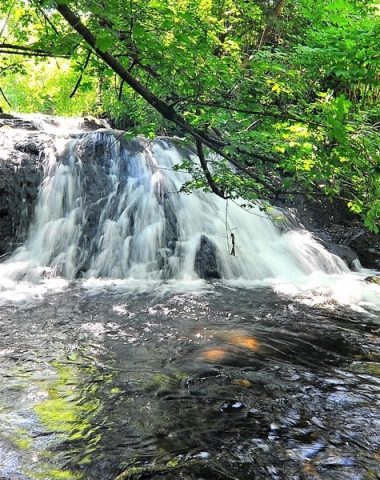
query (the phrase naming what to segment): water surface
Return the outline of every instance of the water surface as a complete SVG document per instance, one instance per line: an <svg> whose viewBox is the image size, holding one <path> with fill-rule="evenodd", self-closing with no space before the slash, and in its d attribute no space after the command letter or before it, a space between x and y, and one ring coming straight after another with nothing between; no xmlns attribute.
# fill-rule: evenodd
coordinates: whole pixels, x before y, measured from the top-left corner
<svg viewBox="0 0 380 480"><path fill-rule="evenodd" d="M0 477L7 479L113 479L129 466L148 467L152 470L144 478L197 480L204 479L379 479L380 437L380 316L355 312L339 305L309 306L266 288L243 288L214 283L192 290L150 287L149 291L107 287L86 289L78 282L62 293L51 294L33 303L4 305L0 314L1 387L0 392ZM156 467L165 469L163 476L153 471Z"/></svg>

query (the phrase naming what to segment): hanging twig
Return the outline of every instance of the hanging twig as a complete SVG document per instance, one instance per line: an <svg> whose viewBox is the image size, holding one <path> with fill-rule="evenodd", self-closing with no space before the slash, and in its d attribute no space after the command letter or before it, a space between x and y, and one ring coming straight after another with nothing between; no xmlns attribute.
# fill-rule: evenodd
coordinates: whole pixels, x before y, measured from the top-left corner
<svg viewBox="0 0 380 480"><path fill-rule="evenodd" d="M84 73L88 65L92 52L91 50L88 50L88 53L84 64L83 65L80 75L76 83L72 92L69 97L69 98L73 98L77 91L83 78Z"/></svg>
<svg viewBox="0 0 380 480"><path fill-rule="evenodd" d="M37 10L41 13L43 17L48 24L53 30L58 36L59 34L59 33L57 29L53 23L51 21L47 15L41 7L37 6Z"/></svg>
<svg viewBox="0 0 380 480"><path fill-rule="evenodd" d="M235 237L234 233L231 232L231 238L232 248L230 254L231 256L235 256Z"/></svg>
<svg viewBox="0 0 380 480"><path fill-rule="evenodd" d="M118 94L118 100L120 101L122 99L123 87L125 82L123 79L120 83Z"/></svg>

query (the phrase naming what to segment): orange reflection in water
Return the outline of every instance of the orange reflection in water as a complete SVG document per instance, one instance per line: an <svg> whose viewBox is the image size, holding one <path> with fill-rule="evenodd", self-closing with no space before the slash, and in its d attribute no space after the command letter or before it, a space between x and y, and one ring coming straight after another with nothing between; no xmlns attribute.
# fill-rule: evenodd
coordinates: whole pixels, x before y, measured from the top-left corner
<svg viewBox="0 0 380 480"><path fill-rule="evenodd" d="M227 352L223 349L219 348L215 348L215 349L206 350L201 353L201 358L207 361L219 361L223 359L226 356Z"/></svg>
<svg viewBox="0 0 380 480"><path fill-rule="evenodd" d="M225 337L227 342L231 344L232 345L248 349L255 352L258 352L260 347L260 342L254 337L239 333L229 332L231 333L227 333Z"/></svg>

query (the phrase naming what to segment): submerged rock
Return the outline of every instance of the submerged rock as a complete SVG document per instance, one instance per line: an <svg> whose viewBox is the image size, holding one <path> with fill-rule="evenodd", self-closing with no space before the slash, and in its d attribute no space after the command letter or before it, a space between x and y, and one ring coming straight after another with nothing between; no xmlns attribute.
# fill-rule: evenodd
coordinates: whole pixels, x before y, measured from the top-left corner
<svg viewBox="0 0 380 480"><path fill-rule="evenodd" d="M246 406L243 402L235 400L236 401L227 401L223 403L222 404L219 408L220 412L223 413L235 413L239 412L245 408L246 408Z"/></svg>
<svg viewBox="0 0 380 480"><path fill-rule="evenodd" d="M374 283L375 284L380 285L380 276L368 276L370 277L366 277L365 280L366 281L370 283Z"/></svg>

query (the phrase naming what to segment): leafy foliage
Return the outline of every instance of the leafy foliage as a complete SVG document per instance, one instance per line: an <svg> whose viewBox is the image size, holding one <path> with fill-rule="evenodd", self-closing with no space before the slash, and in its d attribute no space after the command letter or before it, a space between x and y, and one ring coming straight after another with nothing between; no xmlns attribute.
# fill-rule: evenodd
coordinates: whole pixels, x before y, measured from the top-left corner
<svg viewBox="0 0 380 480"><path fill-rule="evenodd" d="M0 86L9 102L20 110L29 111L36 109L51 113L70 114L89 113L113 117L119 126L133 133L148 135L183 133L166 120L94 53L87 59L91 47L63 19L55 7L66 4L79 15L86 26L96 36L96 47L110 54L157 97L173 108L191 127L213 139L225 158L238 158L246 171L233 172L227 161L217 162L209 160L214 184L228 197L242 196L250 201L301 192L313 195L322 193L344 199L351 210L362 216L367 227L379 231L380 205L380 109L379 105L380 89L380 8L363 0L292 0L272 2L261 0L250 2L243 0L115 0L111 2L56 0L38 1L5 0L0 7L0 54L3 60ZM204 173L195 163L186 161L180 168L191 171L195 180L185 188L211 188ZM18 54L2 54L1 43L27 47L28 60L20 62ZM78 83L73 99L68 98ZM7 107L3 97L1 106Z"/></svg>

